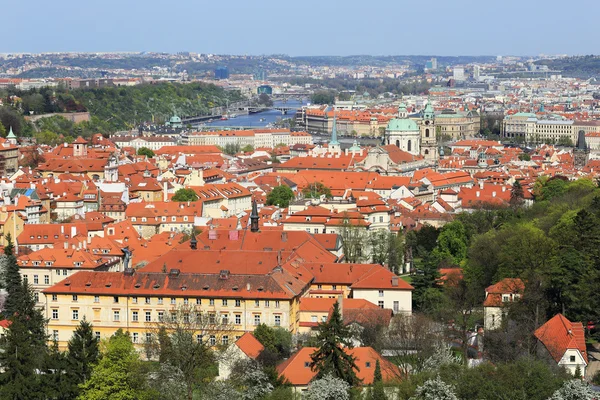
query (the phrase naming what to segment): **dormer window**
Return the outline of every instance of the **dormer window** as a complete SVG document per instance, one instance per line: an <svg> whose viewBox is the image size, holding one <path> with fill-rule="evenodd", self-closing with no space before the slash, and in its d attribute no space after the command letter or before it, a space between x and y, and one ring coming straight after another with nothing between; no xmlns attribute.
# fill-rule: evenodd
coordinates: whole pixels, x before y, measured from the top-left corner
<svg viewBox="0 0 600 400"><path fill-rule="evenodd" d="M45 264L47 266L52 266L53 262L51 261L46 261Z"/></svg>
<svg viewBox="0 0 600 400"><path fill-rule="evenodd" d="M508 302L510 300L510 296L506 294L503 294L502 297L502 301L504 302Z"/></svg>

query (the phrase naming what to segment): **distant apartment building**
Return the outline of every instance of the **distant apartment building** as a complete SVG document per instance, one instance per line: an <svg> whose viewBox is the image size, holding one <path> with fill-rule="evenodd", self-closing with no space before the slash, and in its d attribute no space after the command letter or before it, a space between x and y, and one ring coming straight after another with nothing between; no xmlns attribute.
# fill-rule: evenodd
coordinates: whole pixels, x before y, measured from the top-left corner
<svg viewBox="0 0 600 400"><path fill-rule="evenodd" d="M125 136L114 136L111 140L120 148L129 147L134 148L136 151L143 147L148 148L154 151L158 150L163 147L168 146L173 146L177 144L176 140L172 138L159 136L153 137Z"/></svg>
<svg viewBox="0 0 600 400"><path fill-rule="evenodd" d="M212 132L196 132L182 135L182 143L185 145L214 145L222 147L229 145L238 145L242 147L250 145L256 148L266 147L267 148L273 148L281 144L287 146L291 146L297 144L313 144L312 136L305 132L291 132L285 129L280 129L268 130L263 130L218 131Z"/></svg>
<svg viewBox="0 0 600 400"><path fill-rule="evenodd" d="M600 121L577 121L565 119L540 119L535 113L528 113L520 112L515 114L505 117L502 124L503 131L503 137L512 139L521 140L530 143L557 143L561 140L569 139L574 145L581 130L586 134L600 130Z"/></svg>
<svg viewBox="0 0 600 400"><path fill-rule="evenodd" d="M454 67L453 72L453 79L456 81L464 81L465 79L465 72L464 67Z"/></svg>
<svg viewBox="0 0 600 400"><path fill-rule="evenodd" d="M436 127L439 127L439 135L450 137L453 139L457 139L475 136L479 133L481 125L481 119L479 113L476 111L465 111L444 110L440 114L436 114L435 119Z"/></svg>

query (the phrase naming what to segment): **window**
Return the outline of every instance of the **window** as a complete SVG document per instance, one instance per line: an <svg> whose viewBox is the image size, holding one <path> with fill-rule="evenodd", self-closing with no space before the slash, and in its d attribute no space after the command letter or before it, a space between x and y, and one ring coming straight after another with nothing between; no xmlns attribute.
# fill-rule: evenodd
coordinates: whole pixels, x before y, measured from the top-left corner
<svg viewBox="0 0 600 400"><path fill-rule="evenodd" d="M210 347L211 346L215 346L216 344L216 337L214 335L210 335L209 340Z"/></svg>
<svg viewBox="0 0 600 400"><path fill-rule="evenodd" d="M304 367L307 368L311 367L310 366L310 362L305 361L304 363Z"/></svg>
<svg viewBox="0 0 600 400"><path fill-rule="evenodd" d="M255 307L260 307L260 301L259 300L255 300Z"/></svg>
<svg viewBox="0 0 600 400"><path fill-rule="evenodd" d="M72 310L72 320L78 320L79 318L79 310L75 309L76 310Z"/></svg>
<svg viewBox="0 0 600 400"><path fill-rule="evenodd" d="M94 297L94 303L99 303L99 297L100 296L96 295Z"/></svg>
<svg viewBox="0 0 600 400"><path fill-rule="evenodd" d="M317 287L318 290L321 290L322 289L322 285L320 284L318 284Z"/></svg>
<svg viewBox="0 0 600 400"><path fill-rule="evenodd" d="M241 305L241 300L237 299L235 301L235 307L240 307Z"/></svg>
<svg viewBox="0 0 600 400"><path fill-rule="evenodd" d="M216 324L216 318L215 314L209 314L209 323L212 324Z"/></svg>
<svg viewBox="0 0 600 400"><path fill-rule="evenodd" d="M146 311L145 314L145 322L151 322L151 313L150 311Z"/></svg>
<svg viewBox="0 0 600 400"><path fill-rule="evenodd" d="M159 305L163 304L163 299L162 297L158 297L158 303Z"/></svg>
<svg viewBox="0 0 600 400"><path fill-rule="evenodd" d="M229 322L229 315L227 314L222 314L222 323L223 325L227 325Z"/></svg>
<svg viewBox="0 0 600 400"><path fill-rule="evenodd" d="M175 305L176 304L176 300L175 298L171 298L170 301L171 305Z"/></svg>
<svg viewBox="0 0 600 400"><path fill-rule="evenodd" d="M54 319L55 320L59 318L58 309L52 309L52 319Z"/></svg>
<svg viewBox="0 0 600 400"><path fill-rule="evenodd" d="M235 324L237 325L241 325L241 314L235 314Z"/></svg>
<svg viewBox="0 0 600 400"><path fill-rule="evenodd" d="M332 290L337 290L337 285L332 285Z"/></svg>
<svg viewBox="0 0 600 400"><path fill-rule="evenodd" d="M311 318L311 322L316 323L318 322L318 319L316 315L312 315Z"/></svg>
<svg viewBox="0 0 600 400"><path fill-rule="evenodd" d="M200 298L196 298L196 305L201 305L201 299Z"/></svg>
<svg viewBox="0 0 600 400"><path fill-rule="evenodd" d="M163 311L159 311L157 314L158 316L158 320L159 322L163 322L164 320L164 313Z"/></svg>
<svg viewBox="0 0 600 400"><path fill-rule="evenodd" d="M138 343L139 341L139 334L136 332L134 332L132 336L132 342L134 343Z"/></svg>
<svg viewBox="0 0 600 400"><path fill-rule="evenodd" d="M57 301L57 295L56 294L52 294L52 301Z"/></svg>
<svg viewBox="0 0 600 400"><path fill-rule="evenodd" d="M39 292L34 292L34 298L35 302L39 302Z"/></svg>
<svg viewBox="0 0 600 400"><path fill-rule="evenodd" d="M214 306L214 299L209 299L209 304L210 306Z"/></svg>
<svg viewBox="0 0 600 400"><path fill-rule="evenodd" d="M72 301L77 302L78 298L78 295L72 295Z"/></svg>
<svg viewBox="0 0 600 400"><path fill-rule="evenodd" d="M39 280L38 275L34 275L33 278L33 283L35 284L39 284Z"/></svg>
<svg viewBox="0 0 600 400"><path fill-rule="evenodd" d="M45 285L49 285L50 283L49 275L44 275L44 283Z"/></svg>
<svg viewBox="0 0 600 400"><path fill-rule="evenodd" d="M509 300L509 295L503 294L502 297L502 301L504 302L508 302Z"/></svg>
<svg viewBox="0 0 600 400"><path fill-rule="evenodd" d="M119 297L117 296L113 296L113 301L114 303L118 303L119 301Z"/></svg>
<svg viewBox="0 0 600 400"><path fill-rule="evenodd" d="M575 363L576 359L577 358L573 355L570 356L570 361L571 363Z"/></svg>
<svg viewBox="0 0 600 400"><path fill-rule="evenodd" d="M260 325L261 321L261 315L259 314L255 314L254 317L254 325Z"/></svg>
<svg viewBox="0 0 600 400"><path fill-rule="evenodd" d="M197 334L196 337L197 344L198 343L202 343L202 336L201 334Z"/></svg>
<svg viewBox="0 0 600 400"><path fill-rule="evenodd" d="M269 300L265 300L265 308L268 308L270 306L270 302Z"/></svg>
<svg viewBox="0 0 600 400"><path fill-rule="evenodd" d="M366 362L365 365L366 363L366 368L371 368L371 362Z"/></svg>
<svg viewBox="0 0 600 400"><path fill-rule="evenodd" d="M137 296L133 296L135 297L132 297L132 303L137 304L138 302L138 300Z"/></svg>
<svg viewBox="0 0 600 400"><path fill-rule="evenodd" d="M149 343L152 341L152 333L147 332L145 336L146 338L146 342Z"/></svg>
<svg viewBox="0 0 600 400"><path fill-rule="evenodd" d="M226 335L225 334L222 338L222 345L228 345L229 341L229 337Z"/></svg>
<svg viewBox="0 0 600 400"><path fill-rule="evenodd" d="M116 310L114 310L113 313L113 321L115 322L119 322L120 320L120 311Z"/></svg>
<svg viewBox="0 0 600 400"><path fill-rule="evenodd" d="M379 218L379 222L382 223L383 223L383 216L380 216Z"/></svg>
<svg viewBox="0 0 600 400"><path fill-rule="evenodd" d="M68 274L68 272L65 268L63 271L63 276L67 276Z"/></svg>
<svg viewBox="0 0 600 400"><path fill-rule="evenodd" d="M133 311L132 314L132 320L133 322L137 322L139 321L138 312L139 311Z"/></svg>
<svg viewBox="0 0 600 400"><path fill-rule="evenodd" d="M281 301L277 300L275 302L275 308L279 308L280 306L280 302Z"/></svg>
<svg viewBox="0 0 600 400"><path fill-rule="evenodd" d="M59 334L58 330L53 330L52 337L54 341L58 341L59 338Z"/></svg>
<svg viewBox="0 0 600 400"><path fill-rule="evenodd" d="M274 318L275 322L275 326L281 326L281 316L279 315L275 315Z"/></svg>
<svg viewBox="0 0 600 400"><path fill-rule="evenodd" d="M151 302L151 298L149 297L145 297L145 304L150 304Z"/></svg>
<svg viewBox="0 0 600 400"><path fill-rule="evenodd" d="M227 299L223 299L222 302L222 306L226 306L228 305L228 301Z"/></svg>
<svg viewBox="0 0 600 400"><path fill-rule="evenodd" d="M399 310L399 301L394 301L393 304L393 308L394 312L398 312Z"/></svg>
<svg viewBox="0 0 600 400"><path fill-rule="evenodd" d="M378 305L380 308L384 308L384 301L378 301Z"/></svg>
<svg viewBox="0 0 600 400"><path fill-rule="evenodd" d="M188 305L189 304L189 300L186 296L186 298L184 298L184 305Z"/></svg>
<svg viewBox="0 0 600 400"><path fill-rule="evenodd" d="M384 292L383 290L379 290L378 293L379 297L384 297Z"/></svg>

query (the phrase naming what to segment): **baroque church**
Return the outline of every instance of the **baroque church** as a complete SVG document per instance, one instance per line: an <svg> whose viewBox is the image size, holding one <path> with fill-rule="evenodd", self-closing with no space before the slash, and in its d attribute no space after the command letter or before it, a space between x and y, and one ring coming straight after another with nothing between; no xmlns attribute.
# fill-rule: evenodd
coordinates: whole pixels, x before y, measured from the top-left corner
<svg viewBox="0 0 600 400"><path fill-rule="evenodd" d="M423 111L421 120L417 122L409 118L406 105L402 103L398 109L398 117L390 121L386 129L384 141L388 145L394 145L404 151L416 156L423 156L425 160L437 161L438 155L434 110L430 102L428 101Z"/></svg>

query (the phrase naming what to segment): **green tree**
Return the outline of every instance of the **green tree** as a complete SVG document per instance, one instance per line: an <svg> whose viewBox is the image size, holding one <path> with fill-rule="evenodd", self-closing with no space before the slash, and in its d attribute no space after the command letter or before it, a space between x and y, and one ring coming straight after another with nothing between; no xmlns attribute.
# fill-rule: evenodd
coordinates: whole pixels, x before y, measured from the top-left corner
<svg viewBox="0 0 600 400"><path fill-rule="evenodd" d="M141 156L145 156L149 158L151 158L155 156L155 155L154 151L146 147L142 147L138 149L137 154L137 155Z"/></svg>
<svg viewBox="0 0 600 400"><path fill-rule="evenodd" d="M94 367L90 378L81 387L81 392L77 399L81 400L104 400L108 399L125 400L135 400L144 399L147 395L144 378L141 373L141 362L128 334L120 329L103 344L104 348L99 362Z"/></svg>
<svg viewBox="0 0 600 400"><path fill-rule="evenodd" d="M355 386L360 382L355 372L358 368L355 362L355 358L344 349L352 349L351 333L349 328L344 325L338 303L336 302L329 320L318 325L316 338L317 348L311 356L311 369L317 371L317 378L322 378L329 374L346 382L351 386Z"/></svg>
<svg viewBox="0 0 600 400"><path fill-rule="evenodd" d="M92 324L87 321L84 317L74 332L68 343L67 366L67 374L74 387L74 393L78 393L77 387L87 381L91 376L93 367L95 366L99 358L99 344L94 334Z"/></svg>
<svg viewBox="0 0 600 400"><path fill-rule="evenodd" d="M466 259L468 246L468 239L464 225L459 221L453 221L443 226L437 239L437 244L430 255L439 263L443 261L447 261L452 263L458 265L465 259Z"/></svg>
<svg viewBox="0 0 600 400"><path fill-rule="evenodd" d="M253 333L255 337L265 348L265 350L272 352L277 356L277 360L281 360L290 356L292 347L292 334L286 329L279 327L274 328L270 327L265 324L261 324L256 327Z"/></svg>
<svg viewBox="0 0 600 400"><path fill-rule="evenodd" d="M327 198L332 198L331 190L321 182L313 182L302 190L303 196L306 198L312 198L319 199L323 194Z"/></svg>
<svg viewBox="0 0 600 400"><path fill-rule="evenodd" d="M268 94L264 93L261 93L258 97L258 103L266 107L270 107L273 106L273 102Z"/></svg>
<svg viewBox="0 0 600 400"><path fill-rule="evenodd" d="M522 153L517 157L522 161L530 161L531 159L530 155L526 153Z"/></svg>
<svg viewBox="0 0 600 400"><path fill-rule="evenodd" d="M179 202L194 202L198 200L199 198L198 194L192 189L184 188L180 188L182 189L178 189L172 198L172 201Z"/></svg>
<svg viewBox="0 0 600 400"><path fill-rule="evenodd" d="M7 132L5 128L4 129L4 125L0 122L0 137L4 137L3 138L7 136Z"/></svg>
<svg viewBox="0 0 600 400"><path fill-rule="evenodd" d="M329 91L319 91L311 95L311 103L316 104L327 104L331 105L334 104L335 100L335 95L333 92Z"/></svg>
<svg viewBox="0 0 600 400"><path fill-rule="evenodd" d="M266 205L276 205L282 208L288 208L290 201L294 199L294 194L292 190L287 186L285 185L281 185L274 188L267 196Z"/></svg>
<svg viewBox="0 0 600 400"><path fill-rule="evenodd" d="M380 363L377 359L374 373L374 377L373 384L371 388L369 396L370 400L387 400L387 397L385 393L385 389L382 376Z"/></svg>
<svg viewBox="0 0 600 400"><path fill-rule="evenodd" d="M254 146L250 145L247 145L243 147L239 150L245 153L250 153L254 152Z"/></svg>
<svg viewBox="0 0 600 400"><path fill-rule="evenodd" d="M47 353L45 320L41 310L37 307L33 292L26 281L21 281L18 264L13 251L13 245L10 235L7 235L7 244L4 250L5 273L4 277L8 294L5 301L5 311L9 324L0 348L0 367L3 371L0 375L0 398L21 399L35 398L37 393L40 389L40 375L36 372L42 369Z"/></svg>
<svg viewBox="0 0 600 400"><path fill-rule="evenodd" d="M524 192L522 187L519 181L515 180L515 181L512 187L510 200L510 204L514 207L518 207L522 205L524 201Z"/></svg>

